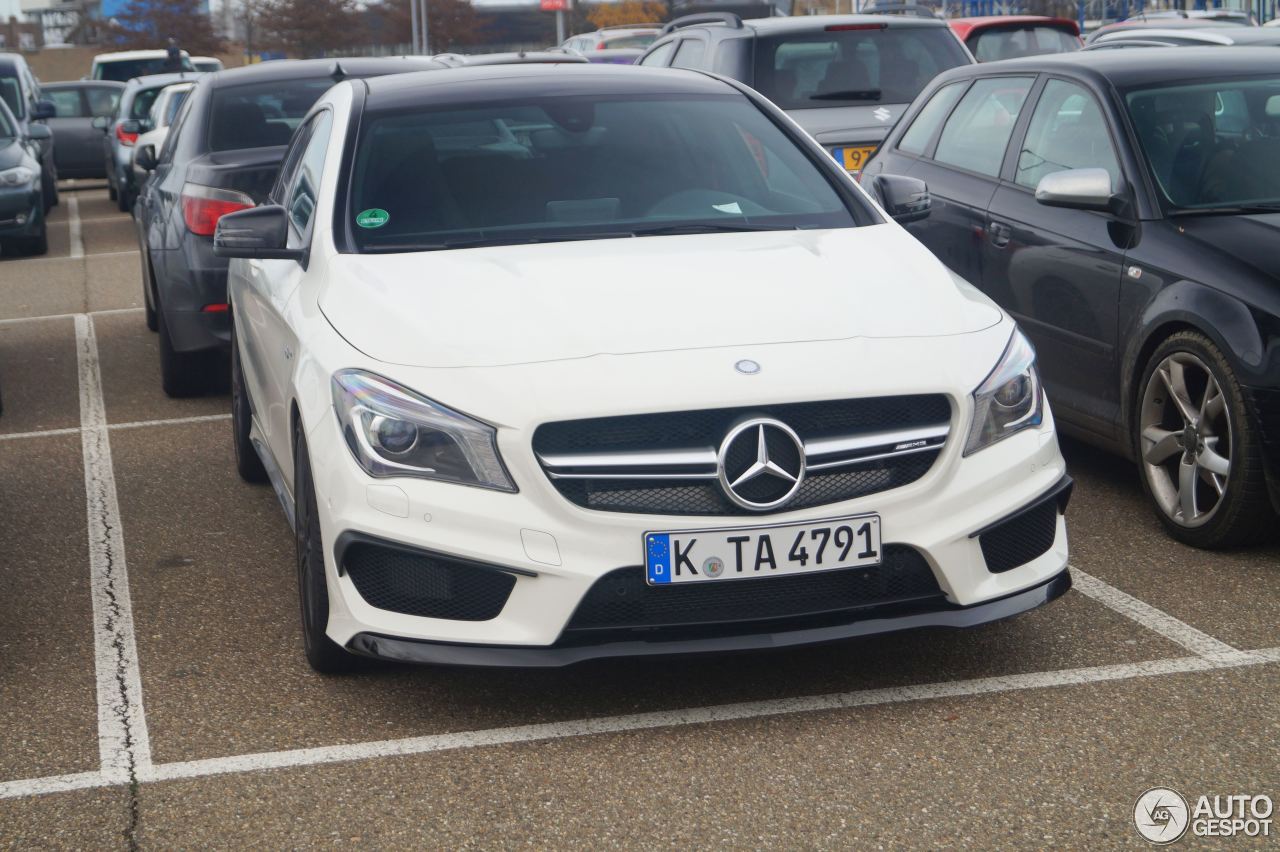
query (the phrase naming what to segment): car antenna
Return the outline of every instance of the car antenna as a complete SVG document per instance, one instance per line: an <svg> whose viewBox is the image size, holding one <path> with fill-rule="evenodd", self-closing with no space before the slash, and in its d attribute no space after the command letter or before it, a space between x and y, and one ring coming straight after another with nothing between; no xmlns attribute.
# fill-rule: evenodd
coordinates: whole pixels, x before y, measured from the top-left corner
<svg viewBox="0 0 1280 852"><path fill-rule="evenodd" d="M335 61L330 71L329 76L336 82L345 79L348 75L339 62Z"/></svg>

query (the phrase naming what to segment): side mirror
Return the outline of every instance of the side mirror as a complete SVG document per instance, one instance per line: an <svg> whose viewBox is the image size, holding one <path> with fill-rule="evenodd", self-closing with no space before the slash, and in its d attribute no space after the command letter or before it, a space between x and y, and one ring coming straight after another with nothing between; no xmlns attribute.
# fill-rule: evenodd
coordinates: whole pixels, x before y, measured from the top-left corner
<svg viewBox="0 0 1280 852"><path fill-rule="evenodd" d="M105 133L108 129L111 123L111 117L106 115L98 115L93 118L91 124L92 127Z"/></svg>
<svg viewBox="0 0 1280 852"><path fill-rule="evenodd" d="M1106 169L1094 168L1085 168L1060 171L1044 176L1037 185L1035 196L1037 202L1046 206L1114 213L1118 213L1123 205L1123 197L1113 190L1111 178Z"/></svg>
<svg viewBox="0 0 1280 852"><path fill-rule="evenodd" d="M53 132L48 126L40 124L33 124L28 127L27 137L33 141L42 142L50 140L54 138Z"/></svg>
<svg viewBox="0 0 1280 852"><path fill-rule="evenodd" d="M33 119L38 120L45 120L56 117L56 106L52 101L43 99L37 101L34 105L32 112Z"/></svg>
<svg viewBox="0 0 1280 852"><path fill-rule="evenodd" d="M139 146L135 153L135 162L138 167L148 172L153 172L158 164L155 146L151 144Z"/></svg>
<svg viewBox="0 0 1280 852"><path fill-rule="evenodd" d="M931 209L931 198L927 185L924 181L906 176L878 174L870 178L868 187L885 211L898 223L903 224L922 220L928 217Z"/></svg>
<svg viewBox="0 0 1280 852"><path fill-rule="evenodd" d="M261 206L225 215L218 220L213 240L213 251L216 256L232 258L304 260L306 253L303 249L288 249L288 217L284 207L275 204Z"/></svg>
<svg viewBox="0 0 1280 852"><path fill-rule="evenodd" d="M129 119L121 122L121 132L128 134L139 134L145 131L142 122L136 119Z"/></svg>

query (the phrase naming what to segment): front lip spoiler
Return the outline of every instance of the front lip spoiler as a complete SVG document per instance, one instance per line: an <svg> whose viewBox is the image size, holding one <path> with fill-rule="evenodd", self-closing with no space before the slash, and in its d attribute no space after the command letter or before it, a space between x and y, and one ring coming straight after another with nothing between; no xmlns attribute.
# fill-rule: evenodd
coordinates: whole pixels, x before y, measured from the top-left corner
<svg viewBox="0 0 1280 852"><path fill-rule="evenodd" d="M860 620L847 624L781 632L657 642L627 641L578 646L544 646L538 647L465 645L398 638L369 633L357 633L346 646L349 651L363 656L392 661L427 664L486 667L561 667L593 659L719 653L805 646L926 627L968 628L1007 618L1047 604L1065 594L1073 584L1066 568L1040 585L998 599L964 607L949 604L936 610L899 616Z"/></svg>

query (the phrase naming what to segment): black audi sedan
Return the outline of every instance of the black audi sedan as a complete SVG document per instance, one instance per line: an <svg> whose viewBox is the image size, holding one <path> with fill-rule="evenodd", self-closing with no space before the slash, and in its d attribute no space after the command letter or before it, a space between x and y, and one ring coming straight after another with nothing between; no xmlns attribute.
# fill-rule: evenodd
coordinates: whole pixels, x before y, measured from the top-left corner
<svg viewBox="0 0 1280 852"><path fill-rule="evenodd" d="M219 217L266 201L294 131L317 99L339 80L447 67L427 58L396 57L375 59L310 60L269 62L201 77L174 123L160 152L147 145L135 152L137 165L153 173L135 207L147 326L158 333L163 390L171 396L194 396L217 386L231 338L227 314L227 260L213 255L212 239Z"/></svg>
<svg viewBox="0 0 1280 852"><path fill-rule="evenodd" d="M1038 349L1043 378L1063 431L1133 459L1158 515L1175 539L1210 549L1245 544L1270 534L1280 511L1280 54L1273 49L1153 48L1139 51L1092 51L956 68L941 75L922 93L869 162L863 175L898 174L926 180L934 203L929 218L907 226L937 256L1012 313Z"/></svg>

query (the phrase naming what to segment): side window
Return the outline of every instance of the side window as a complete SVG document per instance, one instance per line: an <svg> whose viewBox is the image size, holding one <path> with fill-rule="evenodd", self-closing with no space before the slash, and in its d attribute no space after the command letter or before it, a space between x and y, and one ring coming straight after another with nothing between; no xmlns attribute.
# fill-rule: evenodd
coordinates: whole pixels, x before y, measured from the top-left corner
<svg viewBox="0 0 1280 852"><path fill-rule="evenodd" d="M639 64L645 66L666 66L676 46L676 42L674 40L659 46L641 60Z"/></svg>
<svg viewBox="0 0 1280 852"><path fill-rule="evenodd" d="M699 39L685 39L680 41L670 67L694 69L700 68L706 48L705 43Z"/></svg>
<svg viewBox="0 0 1280 852"><path fill-rule="evenodd" d="M1105 168L1110 175L1113 187L1117 185L1120 174L1118 162L1101 108L1094 96L1080 85L1060 80L1049 80L1032 115L1023 148L1019 156L1015 178L1016 183L1034 189L1045 175L1064 170L1079 168Z"/></svg>
<svg viewBox="0 0 1280 852"><path fill-rule="evenodd" d="M120 90L111 88L88 87L85 91L91 116L111 116L116 110L120 96Z"/></svg>
<svg viewBox="0 0 1280 852"><path fill-rule="evenodd" d="M282 205L286 205L288 191L293 181L317 123L318 118L313 118L298 128L283 159L279 175L270 196L273 201Z"/></svg>
<svg viewBox="0 0 1280 852"><path fill-rule="evenodd" d="M958 82L944 87L935 93L918 114L899 142L898 149L904 152L914 154L923 154L938 129L964 91L966 82Z"/></svg>
<svg viewBox="0 0 1280 852"><path fill-rule="evenodd" d="M55 118L70 118L83 117L85 113L79 90L75 89L63 89L46 92L45 96L55 105Z"/></svg>
<svg viewBox="0 0 1280 852"><path fill-rule="evenodd" d="M997 77L978 80L961 99L945 124L934 157L936 161L994 177L998 176L1008 142L1033 81L1032 77Z"/></svg>
<svg viewBox="0 0 1280 852"><path fill-rule="evenodd" d="M164 164L170 162L190 113L192 101L188 98L184 103L179 113L172 124L158 155L158 162Z"/></svg>
<svg viewBox="0 0 1280 852"><path fill-rule="evenodd" d="M298 162L296 171L288 188L287 207L290 220L300 235L305 234L314 214L318 199L319 185L329 141L332 122L332 112L324 111L314 120L310 138Z"/></svg>

